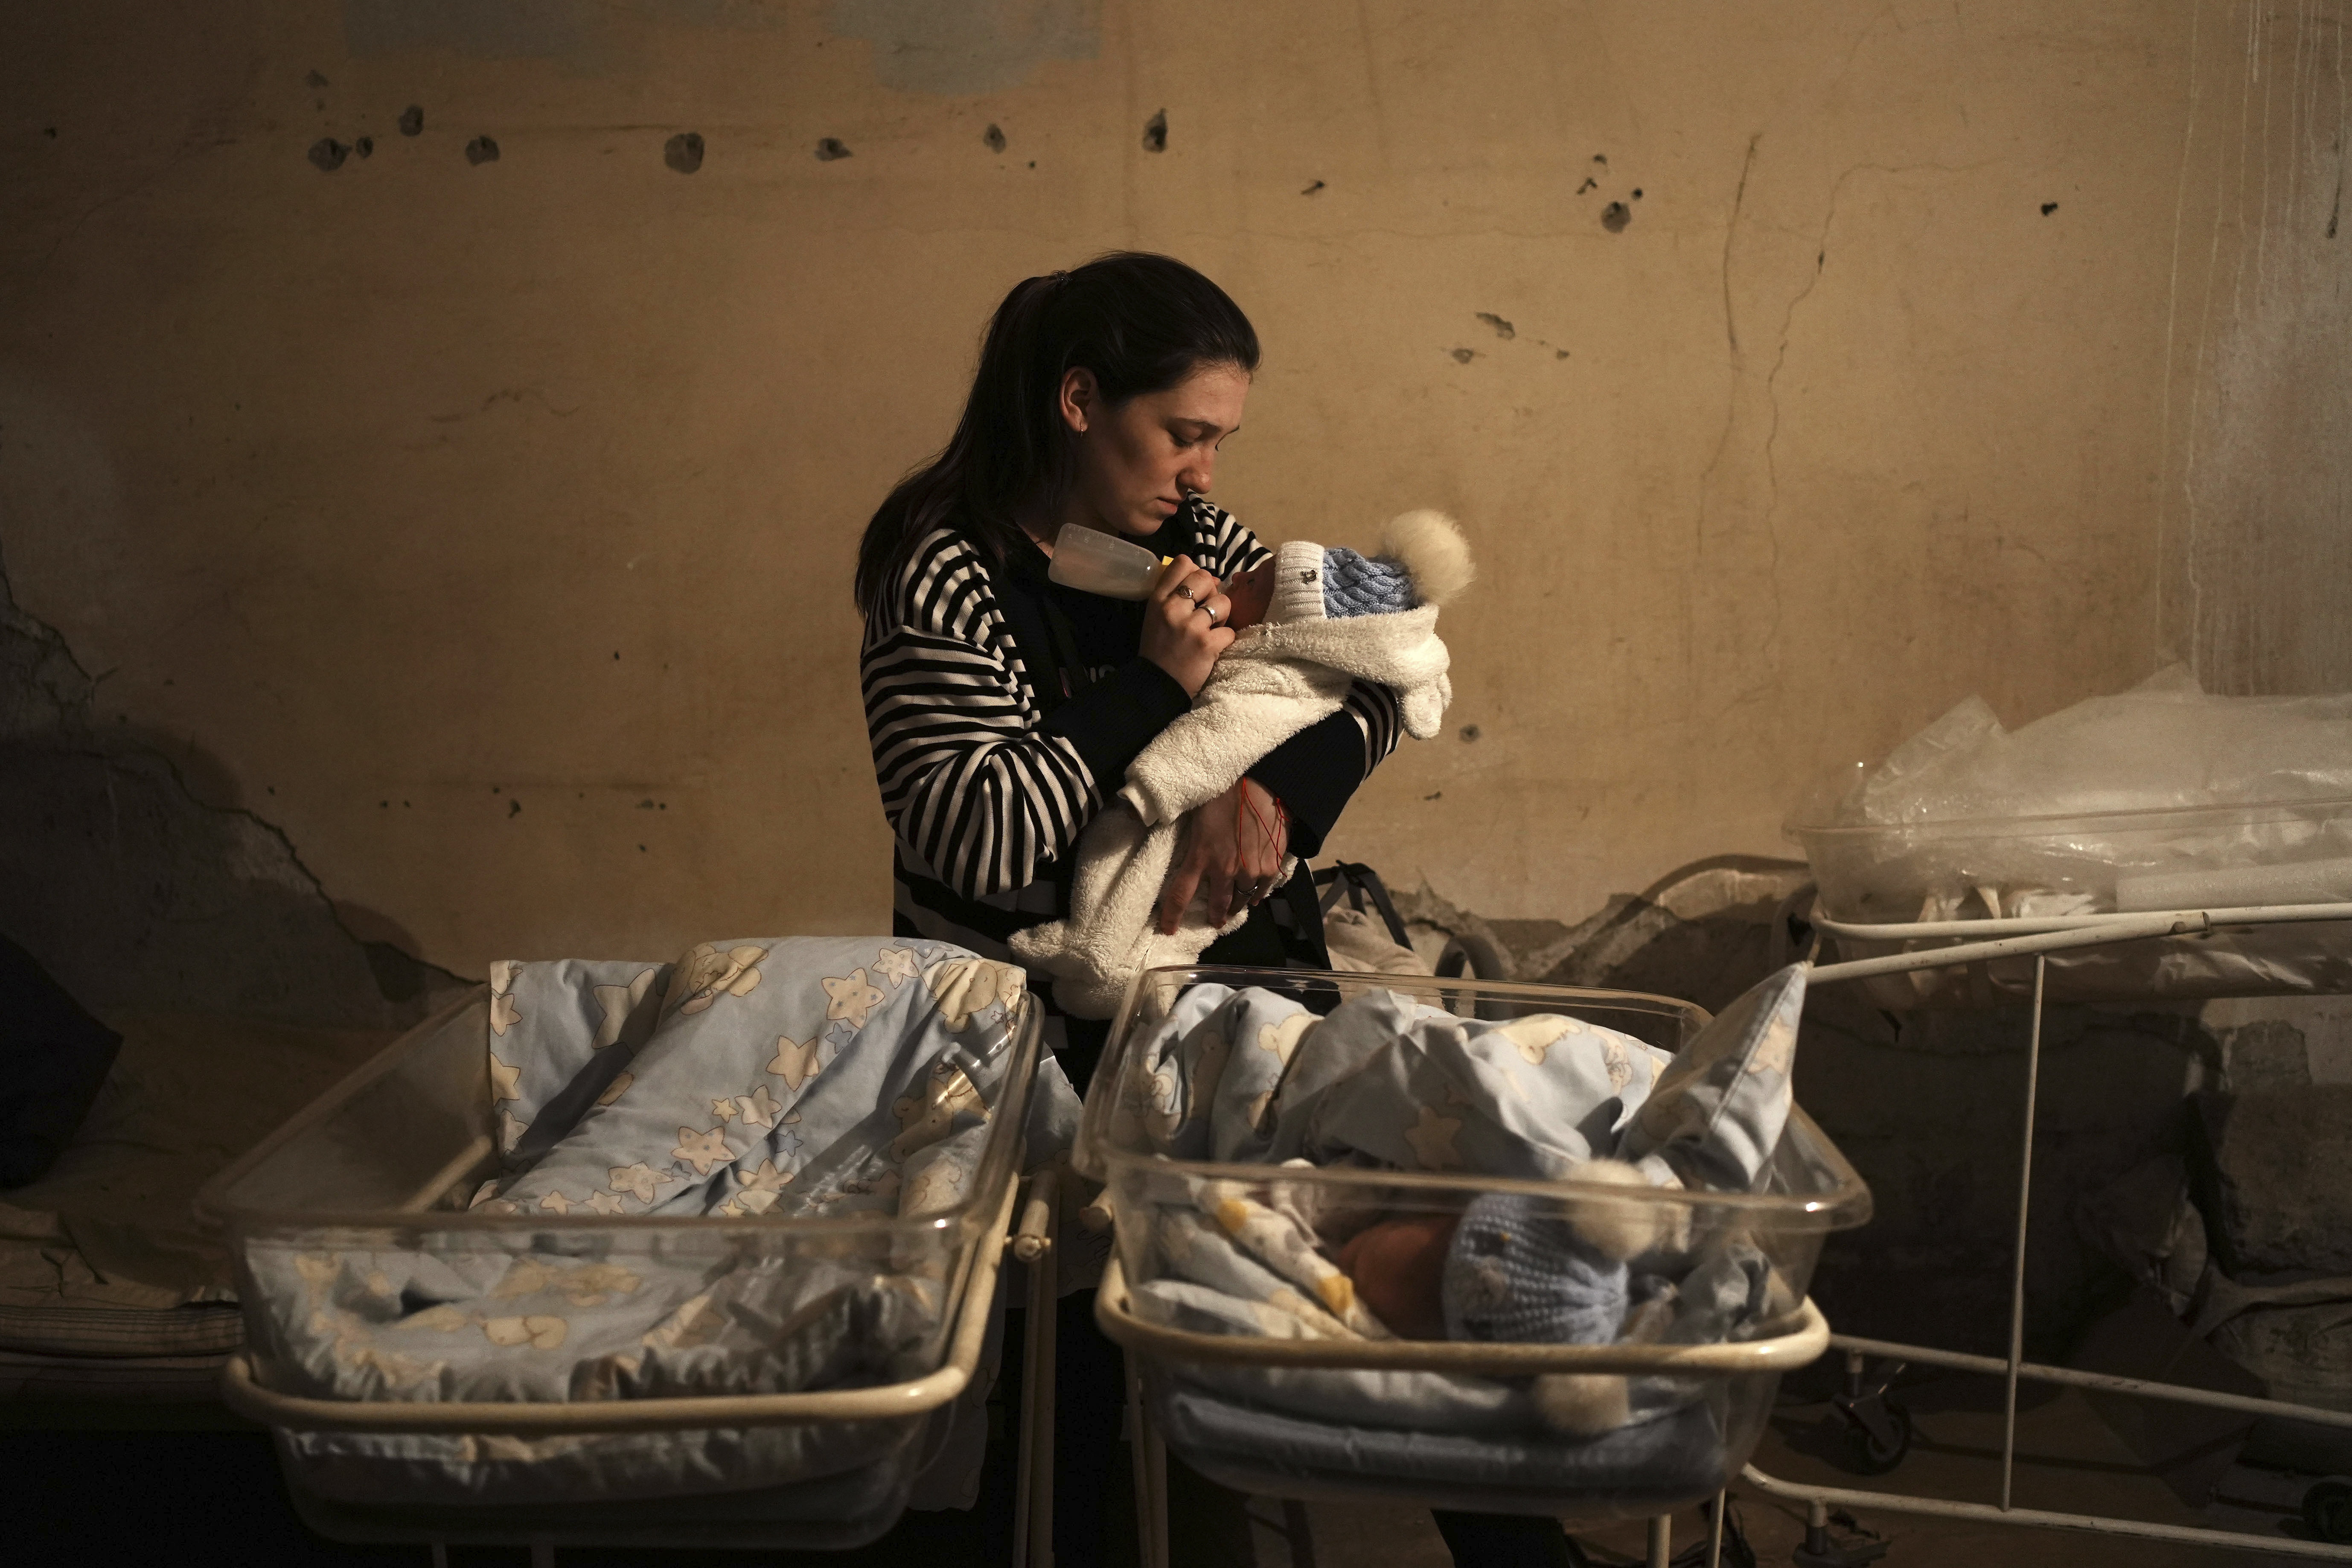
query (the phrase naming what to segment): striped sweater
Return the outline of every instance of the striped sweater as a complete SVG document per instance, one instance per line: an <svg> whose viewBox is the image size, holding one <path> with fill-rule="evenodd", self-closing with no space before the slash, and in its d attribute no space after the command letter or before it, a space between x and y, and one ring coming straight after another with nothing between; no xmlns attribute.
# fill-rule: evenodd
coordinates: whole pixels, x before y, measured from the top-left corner
<svg viewBox="0 0 2352 1568"><path fill-rule="evenodd" d="M883 807L895 838L894 928L1010 960L1005 942L1014 931L1066 913L1067 861L1084 827L1120 786L1132 757L1189 703L1181 686L1136 653L1143 609L1049 584L1043 553L1033 549L994 569L962 533L940 529L920 541L887 592L868 607L861 658L862 692ZM1341 712L1284 743L1250 773L1290 811L1294 851L1313 854L1355 787L1394 746L1401 722L1395 696L1381 687L1359 684ZM1148 543L1163 554L1183 553L1222 578L1270 554L1233 516L1197 498Z"/></svg>

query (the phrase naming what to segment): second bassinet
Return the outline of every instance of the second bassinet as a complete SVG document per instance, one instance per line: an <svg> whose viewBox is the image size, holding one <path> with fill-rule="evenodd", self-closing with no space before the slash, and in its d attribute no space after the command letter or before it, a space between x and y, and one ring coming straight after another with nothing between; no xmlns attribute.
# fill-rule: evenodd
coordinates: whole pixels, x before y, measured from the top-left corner
<svg viewBox="0 0 2352 1568"><path fill-rule="evenodd" d="M1787 971L1717 1018L1666 998L1540 986L1194 967L1147 974L1087 1101L1078 1165L1108 1185L1118 1255L1098 1297L1099 1321L1130 1352L1155 1434L1193 1468L1237 1489L1294 1497L1408 1499L1439 1508L1551 1514L1574 1522L1659 1515L1713 1496L1740 1469L1759 1436L1780 1374L1821 1354L1828 1328L1804 1294L1826 1233L1868 1218L1868 1189L1786 1092L1802 971Z"/></svg>

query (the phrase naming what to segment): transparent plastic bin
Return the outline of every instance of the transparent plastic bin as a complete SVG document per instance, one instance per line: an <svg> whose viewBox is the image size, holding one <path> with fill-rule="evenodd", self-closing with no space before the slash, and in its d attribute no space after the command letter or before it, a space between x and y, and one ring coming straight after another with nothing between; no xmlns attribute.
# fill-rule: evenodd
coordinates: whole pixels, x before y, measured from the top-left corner
<svg viewBox="0 0 2352 1568"><path fill-rule="evenodd" d="M1708 1020L1694 1005L1635 994L1433 979L1199 967L1149 972L1128 1005L1088 1094L1076 1163L1107 1184L1117 1220L1118 1249L1098 1296L1097 1319L1129 1352L1156 1428L1188 1465L1236 1489L1296 1498L1410 1500L1437 1508L1551 1514L1577 1523L1659 1515L1708 1498L1738 1473L1761 1433L1781 1373L1812 1362L1827 1345L1828 1327L1804 1294L1826 1234L1868 1219L1870 1193L1829 1140L1796 1108L1757 1190L1729 1193L1508 1179L1477 1174L1173 1161L1155 1152L1142 1134L1119 1135L1118 1096L1139 1089L1140 1062L1129 1047L1196 983L1263 988L1326 1014L1346 995L1383 989L1458 1015L1498 1021L1541 1014L1566 1015L1673 1050ZM1457 1215L1483 1194L1524 1193L1576 1215L1638 1211L1683 1229L1692 1253L1739 1237L1769 1260L1769 1304L1732 1342L1579 1344L1283 1337L1193 1331L1137 1314L1131 1287L1161 1276L1153 1227L1161 1216L1196 1209L1202 1182L1265 1204L1317 1215L1342 1205L1376 1208L1382 1217ZM1536 1390L1544 1378L1626 1376L1668 1411L1618 1429L1608 1452L1526 1420L1523 1406L1488 1429L1437 1426L1414 1402L1431 1373L1460 1391ZM1394 1404L1336 1419L1315 1383L1320 1373L1379 1373Z"/></svg>
<svg viewBox="0 0 2352 1568"><path fill-rule="evenodd" d="M1850 826L1791 823L1786 831L1804 848L1819 889L1819 912L1837 923L1873 928L1867 935L1833 931L1841 955L1858 960L1919 948L1889 929L1911 923L2078 918L2148 910L2320 904L2352 900L2352 800L2324 800L2076 815ZM2229 929L2047 954L2046 998L2056 1003L2352 992L2352 921L2317 921ZM1970 1006L2031 1000L2035 959L2025 956L1875 977L1863 983L1882 1007Z"/></svg>
<svg viewBox="0 0 2352 1568"><path fill-rule="evenodd" d="M321 1532L349 1540L701 1546L856 1546L888 1531L981 1355L1021 1161L1020 1137L1041 1045L1037 1006L1024 998L985 1056L1013 1052L973 1187L958 1206L910 1218L871 1213L835 1218L487 1214L464 1205L496 1166L487 1056L488 992L479 989L409 1032L207 1184L194 1202L199 1219L220 1228L237 1268L248 1342L224 1372L224 1397L234 1409L271 1426L297 1509ZM929 1302L881 1347L843 1342L818 1387L797 1385L768 1367L763 1391L628 1399L576 1389L571 1400L440 1401L427 1386L377 1400L325 1397L303 1366L289 1331L307 1307L282 1285L295 1258L354 1253L452 1259L485 1253L609 1265L644 1279L754 1269L775 1274L780 1305L792 1306L793 1282L818 1267ZM470 1492L446 1479L450 1458L481 1462Z"/></svg>

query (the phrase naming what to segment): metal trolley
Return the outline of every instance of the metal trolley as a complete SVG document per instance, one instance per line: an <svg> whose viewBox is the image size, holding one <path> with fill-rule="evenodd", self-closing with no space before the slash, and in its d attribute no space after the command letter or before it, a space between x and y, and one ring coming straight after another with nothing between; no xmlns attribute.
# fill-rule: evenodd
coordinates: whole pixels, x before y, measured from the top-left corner
<svg viewBox="0 0 2352 1568"><path fill-rule="evenodd" d="M2298 1421L2352 1431L2352 1413L2030 1363L2022 1359L2026 1246L2044 1000L2053 953L2294 925L2352 921L2352 904L2336 903L1894 924L1858 924L1811 916L1814 929L1845 947L1895 949L1812 968L1813 986L1951 967L2032 960L2031 1005L2008 1355L2001 1359L1836 1334L1828 1341L1857 1377L1867 1358L1882 1358L2003 1377L2006 1384L1999 1501L1977 1502L1784 1481L1748 1465L1742 1479L1763 1493L1807 1505L1809 1542L1822 1542L1831 1509L1865 1508L1972 1521L2084 1531L2352 1563L2352 1488L2338 1480L2319 1483L2304 1503L2306 1517L2326 1539L2309 1540L2015 1507L2012 1500L2018 1384L2027 1381ZM1886 1430L1870 1435L1899 1458L1901 1433Z"/></svg>

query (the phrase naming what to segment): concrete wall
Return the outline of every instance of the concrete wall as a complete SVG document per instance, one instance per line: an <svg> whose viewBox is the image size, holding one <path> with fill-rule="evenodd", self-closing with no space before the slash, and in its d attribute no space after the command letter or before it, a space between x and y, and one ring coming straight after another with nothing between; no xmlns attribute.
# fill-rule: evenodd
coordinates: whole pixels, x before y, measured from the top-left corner
<svg viewBox="0 0 2352 1568"><path fill-rule="evenodd" d="M352 933L473 975L498 953L663 953L715 933L875 928L887 919L886 847L859 721L847 580L856 531L894 477L945 438L986 310L1018 279L1117 245L1165 248L1203 266L1254 313L1269 352L1217 496L1269 535L1368 542L1391 511L1433 503L1465 520L1486 579L1450 629L1459 695L1446 739L1407 747L1364 792L1331 847L1494 917L1574 920L1700 856L1777 852L1780 814L1816 769L1882 750L1972 691L2015 722L2143 677L2173 648L2197 651L2235 689L2347 684L2342 588L2305 565L2345 540L2344 251L2324 189L2343 169L2342 7L2212 5L1136 5L1124 0L810 3L279 0L175 8L93 3L12 12L0 35L0 552L17 604L93 679L80 720L151 747L205 806L244 810L279 832Z"/></svg>
<svg viewBox="0 0 2352 1568"><path fill-rule="evenodd" d="M2165 636L2191 654L2208 689L2241 693L2352 690L2352 239L2344 198L2349 155L2345 6L2203 6L2192 13L2187 119L2182 128L2166 338L2170 372L2165 412L2167 483L2158 498L2167 573Z"/></svg>

